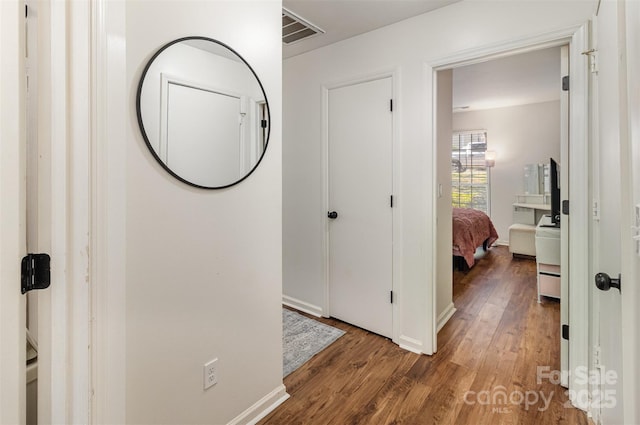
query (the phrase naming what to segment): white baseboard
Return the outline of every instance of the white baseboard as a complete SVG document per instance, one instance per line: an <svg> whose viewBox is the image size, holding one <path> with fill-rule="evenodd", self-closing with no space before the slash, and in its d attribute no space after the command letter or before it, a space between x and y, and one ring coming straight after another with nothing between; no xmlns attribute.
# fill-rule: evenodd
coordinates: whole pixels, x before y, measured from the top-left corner
<svg viewBox="0 0 640 425"><path fill-rule="evenodd" d="M230 425L254 425L256 424L290 397L284 385L280 385L264 397L227 424Z"/></svg>
<svg viewBox="0 0 640 425"><path fill-rule="evenodd" d="M323 309L320 307L285 295L283 295L282 299L282 303L287 306L312 315L316 317L323 317Z"/></svg>
<svg viewBox="0 0 640 425"><path fill-rule="evenodd" d="M450 303L440 315L438 316L437 321L437 332L439 332L449 320L453 315L456 311L456 309L453 303Z"/></svg>
<svg viewBox="0 0 640 425"><path fill-rule="evenodd" d="M423 354L423 345L421 341L414 339L404 335L400 335L398 343L399 347L408 351L413 352L419 354Z"/></svg>
<svg viewBox="0 0 640 425"><path fill-rule="evenodd" d="M509 241L507 240L503 240L499 239L495 242L494 242L493 246L509 246Z"/></svg>

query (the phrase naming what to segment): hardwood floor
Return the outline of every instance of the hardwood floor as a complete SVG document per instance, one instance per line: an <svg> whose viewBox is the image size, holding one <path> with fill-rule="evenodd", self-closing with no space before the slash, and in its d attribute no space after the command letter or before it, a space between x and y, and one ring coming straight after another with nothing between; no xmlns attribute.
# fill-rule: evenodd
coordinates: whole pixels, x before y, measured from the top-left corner
<svg viewBox="0 0 640 425"><path fill-rule="evenodd" d="M536 302L535 260L512 259L506 247L495 247L468 272L454 272L454 301L457 311L438 336L438 351L434 356L419 355L405 351L387 339L333 319L319 320L346 331L345 335L284 379L290 399L261 421L262 425L393 424L588 424L585 413L568 406L565 389L544 379L538 384L537 366L548 366L551 371L559 369L559 302L545 299L541 305Z"/></svg>

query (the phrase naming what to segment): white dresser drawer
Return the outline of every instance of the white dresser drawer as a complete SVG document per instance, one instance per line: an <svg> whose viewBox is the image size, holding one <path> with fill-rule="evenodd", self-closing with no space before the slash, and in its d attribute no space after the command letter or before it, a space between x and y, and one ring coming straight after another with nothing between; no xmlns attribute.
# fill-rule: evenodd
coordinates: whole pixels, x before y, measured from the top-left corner
<svg viewBox="0 0 640 425"><path fill-rule="evenodd" d="M560 238L535 237L536 254L537 263L541 263L553 265L560 265L561 249Z"/></svg>
<svg viewBox="0 0 640 425"><path fill-rule="evenodd" d="M539 263L538 266L538 272L541 273L550 274L560 276L560 265L556 265L544 264Z"/></svg>
<svg viewBox="0 0 640 425"><path fill-rule="evenodd" d="M539 295L557 298L560 298L561 294L561 280L560 276L550 275L540 273L538 276Z"/></svg>

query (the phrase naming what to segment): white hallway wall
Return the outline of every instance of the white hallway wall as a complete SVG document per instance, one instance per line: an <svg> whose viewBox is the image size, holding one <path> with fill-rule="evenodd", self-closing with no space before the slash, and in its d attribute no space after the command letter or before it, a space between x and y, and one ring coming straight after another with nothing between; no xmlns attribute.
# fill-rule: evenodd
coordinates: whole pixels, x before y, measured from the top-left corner
<svg viewBox="0 0 640 425"><path fill-rule="evenodd" d="M282 357L281 298L282 267L281 190L281 1L217 1L213 2L171 1L128 1L126 5L126 42L128 113L126 156L122 161L126 176L126 423L227 423L268 394L282 388ZM219 40L233 47L250 63L264 84L271 110L271 139L264 160L255 172L239 185L223 190L209 191L192 188L174 179L156 163L143 141L136 121L135 95L139 77L147 61L160 46L171 40L187 35L201 35ZM203 364L218 357L218 385L203 391Z"/></svg>
<svg viewBox="0 0 640 425"><path fill-rule="evenodd" d="M453 113L453 131L479 129L487 130L488 149L497 152L496 166L491 169L491 217L499 236L499 243L508 243L509 236L508 229L512 222L512 204L515 199L515 195L524 193L524 185L523 170L526 163L548 163L550 156L560 162L560 101L539 103L501 108Z"/></svg>
<svg viewBox="0 0 640 425"><path fill-rule="evenodd" d="M402 254L395 265L401 278L393 284L399 295L399 314L394 319L399 326L400 335L416 342L414 349L424 345L428 332L427 303L433 302L425 284L432 277L432 242L435 234L431 224L435 186L431 169L433 142L431 119L433 102L431 73L425 72L425 65L432 61L461 51L552 31L586 22L594 11L596 2L591 0L546 2L530 1L506 2L482 1L465 1L316 50L285 60L283 70L284 91L283 106L284 125L283 132L283 283L284 295L320 308L324 307L322 235L326 212L322 207L321 132L321 88L323 84L369 75L382 70L398 69L399 91L394 102L399 138L396 142L396 154L400 156L401 169L397 170L396 189L397 208L396 215L401 221L402 231L394 236Z"/></svg>

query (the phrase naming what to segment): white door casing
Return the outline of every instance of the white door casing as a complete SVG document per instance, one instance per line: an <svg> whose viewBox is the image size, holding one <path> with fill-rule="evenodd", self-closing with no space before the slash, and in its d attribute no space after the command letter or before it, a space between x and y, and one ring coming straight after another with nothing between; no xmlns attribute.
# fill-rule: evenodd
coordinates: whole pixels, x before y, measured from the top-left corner
<svg viewBox="0 0 640 425"><path fill-rule="evenodd" d="M329 267L330 315L387 337L392 337L393 329L391 296L393 271L392 264L392 218L391 197L393 188L392 173L392 145L393 135L391 103L393 84L391 76L339 87L329 90L328 138L329 142L328 169L329 211L337 211L338 217L333 220L329 218Z"/></svg>
<svg viewBox="0 0 640 425"><path fill-rule="evenodd" d="M588 270L583 266L589 262L587 227L589 222L589 150L585 147L589 139L588 116L589 111L588 94L587 58L581 53L588 49L588 23L580 26L569 27L556 31L461 52L444 58L438 58L428 62L425 68L433 83L437 80L433 74L437 71L480 62L493 58L544 48L569 44L570 52L569 63L571 84L569 136L570 167L569 178L573 184L570 193L572 217L569 228L569 270L570 282L569 305L578 307L569 310L569 322L571 326L571 337L569 341L569 369L574 370L578 367L588 368L589 350L589 282ZM437 271L434 267L427 292L432 298L428 305L425 323L429 324L424 340L426 341L423 352L430 354L435 346L436 330L436 313L435 308ZM580 380L575 373L569 378L569 389L579 393L582 389L587 390L587 385ZM438 228L437 215L435 209L437 202L437 188L433 187L431 191L432 196L433 216L432 228L435 234ZM432 238L432 264L436 264L436 238ZM433 142L432 167L436 169L437 150ZM574 405L585 410L589 408L588 403L580 405L579 400L571 398ZM433 124L435 106L428 108ZM435 87L431 86L431 93L436 92ZM434 132L431 140L435 140Z"/></svg>
<svg viewBox="0 0 640 425"><path fill-rule="evenodd" d="M0 1L0 97L0 236L0 322L0 424L23 424L26 420L26 341L25 337L26 321L25 298L20 291L20 261L26 252L25 213L25 187L24 180L26 167L25 110L24 23L24 3L14 0Z"/></svg>
<svg viewBox="0 0 640 425"><path fill-rule="evenodd" d="M51 254L51 287L38 293L38 421L44 423L89 423L91 350L90 337L90 305L91 276L89 272L90 175L91 105L90 86L91 58L91 4L83 2L34 2L30 7L37 26L37 75L30 75L31 79L37 79L37 150L38 156L36 177L37 185L37 236L33 250ZM74 43L68 44L70 34L74 35ZM24 5L20 14L24 18Z"/></svg>
<svg viewBox="0 0 640 425"><path fill-rule="evenodd" d="M632 241L628 239L629 235L631 204L628 191L631 174L629 161L626 68L624 35L625 31L625 2L602 2L594 19L597 29L593 38L592 64L594 84L594 94L598 98L593 102L594 116L593 172L596 185L594 189L594 215L592 223L594 238L592 257L592 276L599 272L607 273L611 278L617 278L623 269L622 260ZM623 277L622 292L614 288L607 291L600 291L591 283L596 311L594 327L594 346L599 349L599 355L593 358L595 368L600 371L600 381L591 388L594 417L604 424L631 423L625 416L626 408L623 396L623 382L628 378L624 369L623 306L622 294L626 294L624 283L633 291L635 284Z"/></svg>
<svg viewBox="0 0 640 425"><path fill-rule="evenodd" d="M640 219L636 219L637 211L640 207L640 133L640 78L640 52L638 48L640 44L640 2L628 0L625 4L625 20L626 44L624 52L627 62L626 74L622 80L627 84L621 88L621 92L627 96L626 102L627 106L626 111L628 117L627 128L628 133L621 150L621 164L626 167L627 174L622 176L622 187L623 207L621 224L622 244L622 273L624 285L622 301L622 361L624 373L623 387L624 423L640 423L640 405L637 401L637 397L640 392L640 366L638 362L640 355L640 337L637 326L640 322L640 287L636 283L640 281Z"/></svg>
<svg viewBox="0 0 640 425"><path fill-rule="evenodd" d="M127 84L126 3L107 0L96 0L92 2L93 38L93 81L92 90L96 103L92 105L94 122L92 145L92 186L93 212L91 249L92 301L92 377L91 422L98 424L126 424L126 221L127 173L121 162L126 159L127 131L129 125L130 95Z"/></svg>

